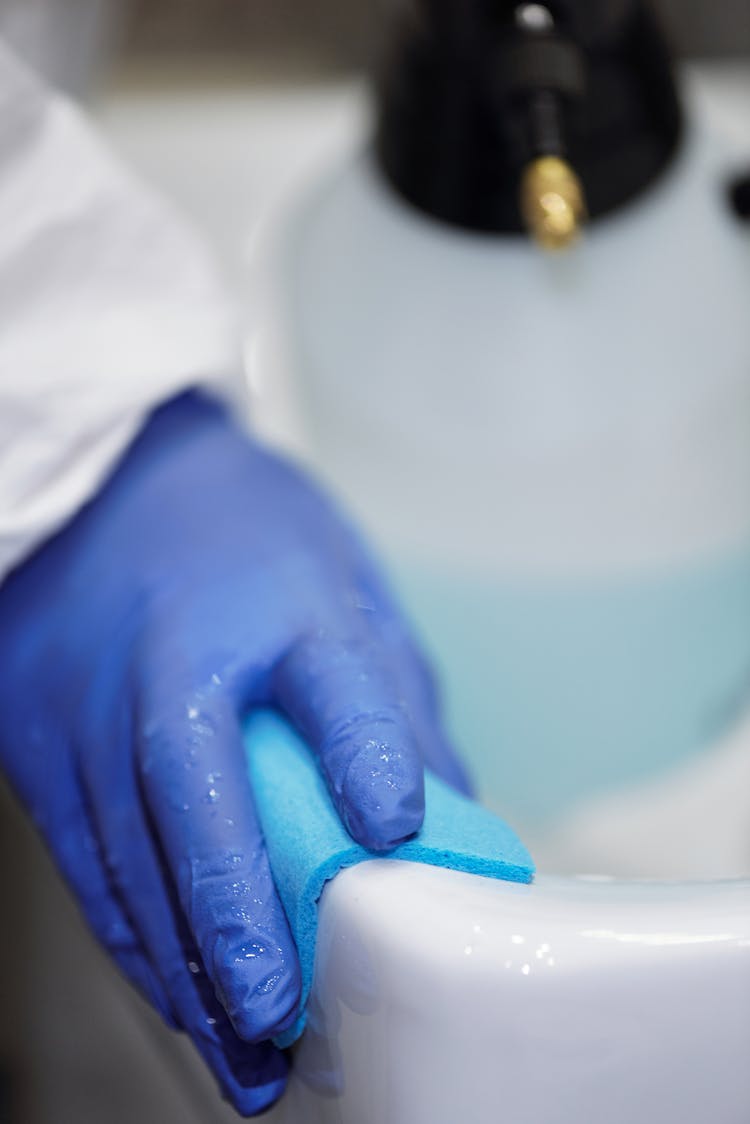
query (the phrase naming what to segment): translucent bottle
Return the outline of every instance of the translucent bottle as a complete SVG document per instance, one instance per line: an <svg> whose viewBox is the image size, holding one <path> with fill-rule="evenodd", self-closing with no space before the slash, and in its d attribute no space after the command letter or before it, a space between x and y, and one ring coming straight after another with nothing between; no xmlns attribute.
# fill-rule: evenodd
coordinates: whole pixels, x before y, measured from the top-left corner
<svg viewBox="0 0 750 1124"><path fill-rule="evenodd" d="M284 328L292 344L289 358L313 464L368 530L441 673L450 728L470 763L484 799L520 824L545 821L593 795L662 771L712 743L742 713L750 694L750 238L727 205L724 184L738 157L728 139L697 109L678 156L662 178L636 200L592 224L578 248L563 256L545 256L522 238L482 236L436 223L403 203L383 182L369 155L354 156L296 203L277 258Z"/></svg>

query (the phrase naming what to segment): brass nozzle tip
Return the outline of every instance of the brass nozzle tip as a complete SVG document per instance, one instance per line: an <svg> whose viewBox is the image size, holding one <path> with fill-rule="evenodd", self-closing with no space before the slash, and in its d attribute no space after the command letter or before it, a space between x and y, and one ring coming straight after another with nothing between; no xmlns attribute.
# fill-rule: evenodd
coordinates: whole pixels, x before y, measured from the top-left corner
<svg viewBox="0 0 750 1124"><path fill-rule="evenodd" d="M558 250L566 248L576 240L586 215L586 208L582 186L575 172L565 160L554 156L542 156L531 161L524 170L521 181L520 196L521 213L529 231L542 247L549 250Z"/></svg>

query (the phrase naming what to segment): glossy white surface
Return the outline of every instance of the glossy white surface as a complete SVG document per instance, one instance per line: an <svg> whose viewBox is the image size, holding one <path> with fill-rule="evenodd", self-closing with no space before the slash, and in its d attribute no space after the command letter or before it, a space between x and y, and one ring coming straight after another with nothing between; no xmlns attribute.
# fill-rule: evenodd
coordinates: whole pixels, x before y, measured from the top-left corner
<svg viewBox="0 0 750 1124"><path fill-rule="evenodd" d="M279 1122L319 1124L495 1124L499 1119L519 1124L631 1124L639 1119L661 1124L746 1124L750 1111L750 891L742 882L705 885L634 884L544 878L532 887L515 886L410 864L373 862L342 873L326 891L319 942L318 966L310 1029L296 1052L296 1075L288 1101L277 1109Z"/></svg>

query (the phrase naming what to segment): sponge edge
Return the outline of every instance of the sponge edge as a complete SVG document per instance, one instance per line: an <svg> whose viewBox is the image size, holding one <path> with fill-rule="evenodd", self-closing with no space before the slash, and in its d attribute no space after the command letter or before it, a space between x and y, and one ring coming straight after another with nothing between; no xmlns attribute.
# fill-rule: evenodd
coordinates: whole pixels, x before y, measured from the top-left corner
<svg viewBox="0 0 750 1124"><path fill-rule="evenodd" d="M301 1034L306 1022L305 1009L311 987L314 967L318 902L326 882L344 868L366 860L388 858L445 867L490 878L527 883L534 877L534 863L522 843L505 823L479 805L454 791L428 771L425 781L426 818L419 835L386 853L366 850L350 837L337 815L315 761L298 735L275 711L255 712L244 726L248 767L274 879L287 915L300 960L302 987L300 1012L294 1024L275 1039L276 1046L289 1047Z"/></svg>

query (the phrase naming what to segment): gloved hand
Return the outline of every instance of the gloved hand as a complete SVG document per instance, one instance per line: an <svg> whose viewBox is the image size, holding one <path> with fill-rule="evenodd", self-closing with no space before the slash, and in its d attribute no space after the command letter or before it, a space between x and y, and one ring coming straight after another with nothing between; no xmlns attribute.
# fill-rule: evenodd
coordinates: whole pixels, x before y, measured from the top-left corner
<svg viewBox="0 0 750 1124"><path fill-rule="evenodd" d="M287 715L312 746L344 823L358 842L383 850L419 829L423 814L423 761L459 788L467 782L441 731L432 684L406 627L349 526L301 473L249 440L208 399L189 393L156 412L100 495L0 586L0 760L77 897L95 934L129 977L170 1023L188 1032L237 1110L248 1116L271 1104L284 1090L287 1059L266 1040L292 1022L300 995L296 951L270 873L250 791L240 733L240 718L250 707L274 705Z"/></svg>

